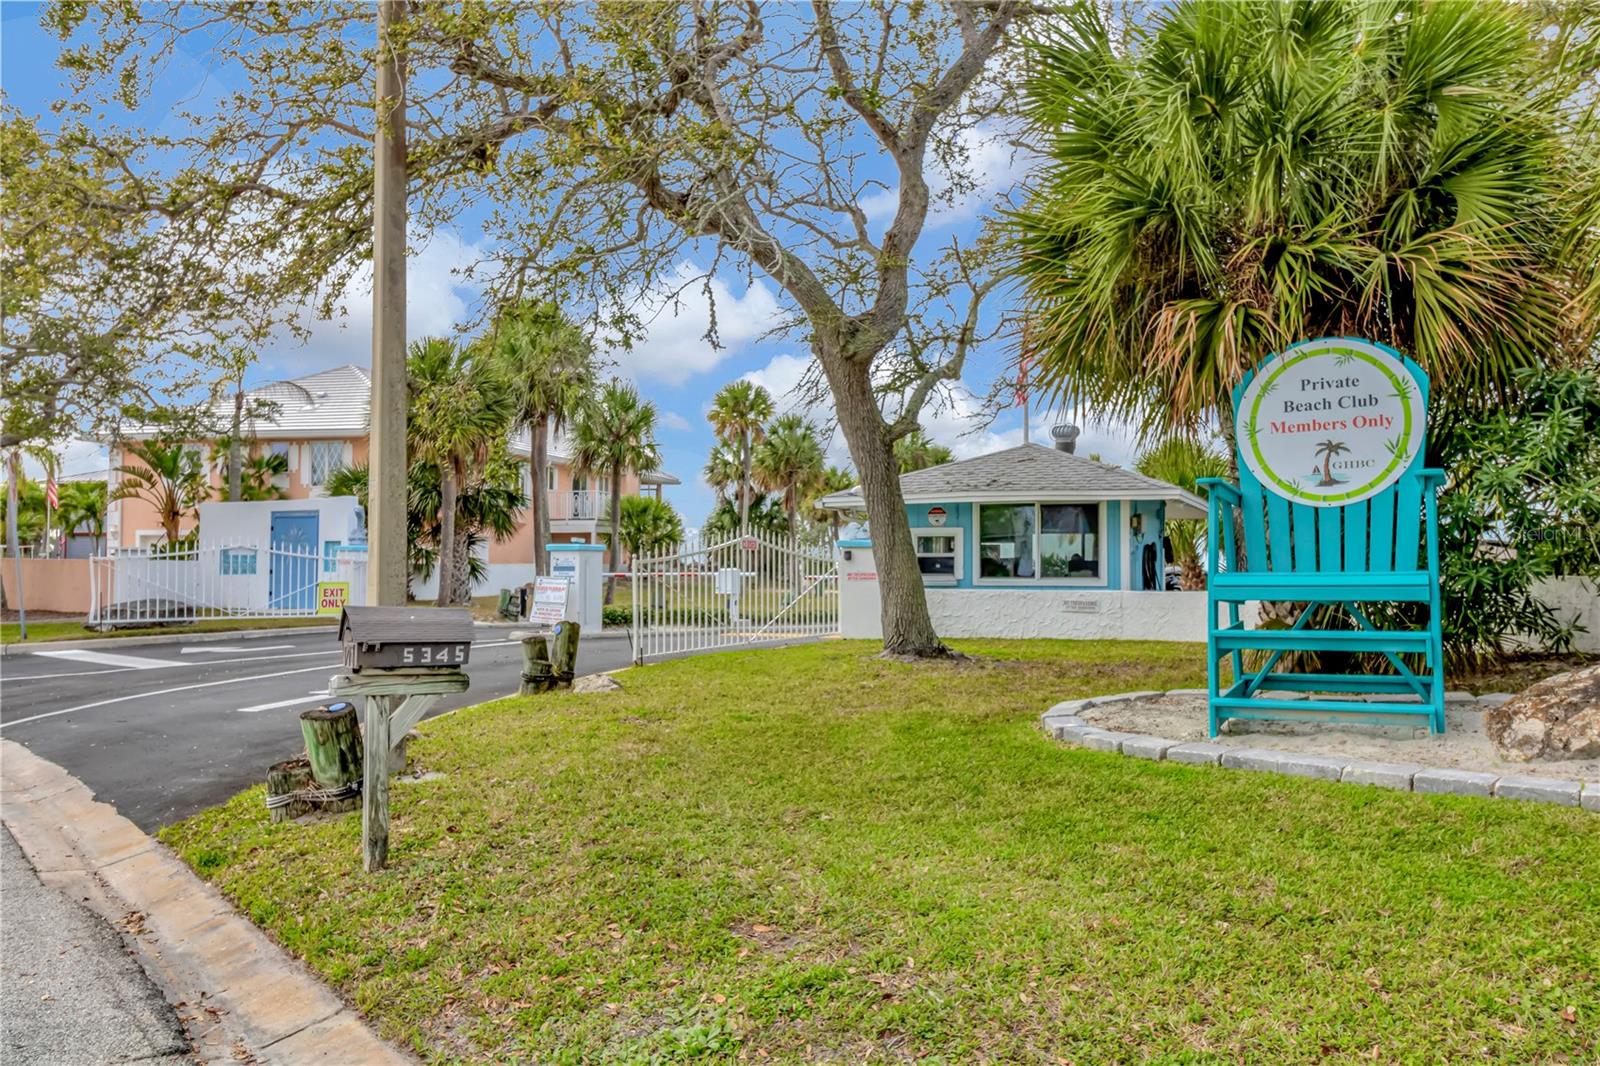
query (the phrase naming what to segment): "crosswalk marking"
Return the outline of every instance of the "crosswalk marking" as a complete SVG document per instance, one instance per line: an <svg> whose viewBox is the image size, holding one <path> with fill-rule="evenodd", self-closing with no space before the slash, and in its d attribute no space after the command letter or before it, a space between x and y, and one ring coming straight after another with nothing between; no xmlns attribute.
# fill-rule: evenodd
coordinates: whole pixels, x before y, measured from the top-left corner
<svg viewBox="0 0 1600 1066"><path fill-rule="evenodd" d="M190 664L183 661L136 657L82 649L39 651L33 654L45 657L116 667L134 669L154 669L186 666Z"/></svg>
<svg viewBox="0 0 1600 1066"><path fill-rule="evenodd" d="M247 644L215 644L217 645L187 646L182 648L180 654L186 655L205 654L231 654L240 652L281 650L297 647L292 644L259 645Z"/></svg>
<svg viewBox="0 0 1600 1066"><path fill-rule="evenodd" d="M325 689L320 691L315 691L304 697L279 701L246 707L237 708L237 713L254 713L309 703L328 697L329 692Z"/></svg>

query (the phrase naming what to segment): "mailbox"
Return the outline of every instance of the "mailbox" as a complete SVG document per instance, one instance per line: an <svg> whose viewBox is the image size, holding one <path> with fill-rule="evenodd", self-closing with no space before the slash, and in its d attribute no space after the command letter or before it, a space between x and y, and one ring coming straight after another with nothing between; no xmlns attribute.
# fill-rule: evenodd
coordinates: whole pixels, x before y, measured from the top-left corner
<svg viewBox="0 0 1600 1066"><path fill-rule="evenodd" d="M351 606L343 609L339 633L343 651L344 667L353 674L368 669L457 671L468 662L473 626L470 612L465 609Z"/></svg>

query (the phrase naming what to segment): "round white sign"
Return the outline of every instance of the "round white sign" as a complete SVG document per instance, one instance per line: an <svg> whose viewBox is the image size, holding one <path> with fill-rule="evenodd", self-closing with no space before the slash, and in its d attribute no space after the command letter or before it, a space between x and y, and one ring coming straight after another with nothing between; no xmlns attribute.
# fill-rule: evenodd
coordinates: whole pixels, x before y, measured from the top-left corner
<svg viewBox="0 0 1600 1066"><path fill-rule="evenodd" d="M936 506L929 509L927 513L927 519L930 525L936 527L943 527L946 523L948 515L946 509Z"/></svg>
<svg viewBox="0 0 1600 1066"><path fill-rule="evenodd" d="M1243 391L1236 413L1237 442L1242 459L1264 488L1292 501L1317 506L1342 506L1377 495L1395 482L1422 450L1425 426L1424 387L1394 352L1372 342L1350 338L1325 338L1295 344L1263 365Z"/></svg>

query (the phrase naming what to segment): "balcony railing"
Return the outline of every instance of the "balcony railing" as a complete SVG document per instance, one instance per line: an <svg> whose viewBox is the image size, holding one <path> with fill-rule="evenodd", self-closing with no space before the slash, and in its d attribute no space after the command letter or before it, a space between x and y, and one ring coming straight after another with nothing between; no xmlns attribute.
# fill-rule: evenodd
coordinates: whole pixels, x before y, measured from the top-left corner
<svg viewBox="0 0 1600 1066"><path fill-rule="evenodd" d="M605 519L609 517L610 496L608 491L597 489L566 490L547 492L551 520L586 520Z"/></svg>

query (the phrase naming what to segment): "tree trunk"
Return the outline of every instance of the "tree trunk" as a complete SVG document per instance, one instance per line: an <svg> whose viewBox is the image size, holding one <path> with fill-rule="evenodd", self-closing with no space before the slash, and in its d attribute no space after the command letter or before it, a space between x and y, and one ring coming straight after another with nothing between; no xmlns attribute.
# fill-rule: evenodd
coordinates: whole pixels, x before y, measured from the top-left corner
<svg viewBox="0 0 1600 1066"><path fill-rule="evenodd" d="M847 362L834 352L821 360L836 401L839 423L861 479L878 577L885 654L932 658L950 655L932 625L902 496L896 459L872 389L867 360Z"/></svg>
<svg viewBox="0 0 1600 1066"><path fill-rule="evenodd" d="M458 524L455 539L452 567L451 595L453 604L469 604L473 598L474 589L471 571L472 558L469 531Z"/></svg>
<svg viewBox="0 0 1600 1066"><path fill-rule="evenodd" d="M299 717L312 775L318 787L329 789L338 788L360 779L363 771L363 754L357 714L353 704L343 703L343 710L336 711L324 706L303 712Z"/></svg>
<svg viewBox="0 0 1600 1066"><path fill-rule="evenodd" d="M438 589L435 605L441 607L449 606L453 583L457 489L453 464L446 463L440 466L441 492L440 531L437 567Z"/></svg>
<svg viewBox="0 0 1600 1066"><path fill-rule="evenodd" d="M741 433L741 456L742 476L740 486L740 522L739 531L741 535L747 535L752 471L753 451L750 430L746 429Z"/></svg>
<svg viewBox="0 0 1600 1066"><path fill-rule="evenodd" d="M610 481L610 499L609 503L610 531L607 549L608 571L612 573L620 570L620 502L621 470L618 466L612 470ZM613 603L614 589L614 578L608 575L605 582L604 604L609 605Z"/></svg>
<svg viewBox="0 0 1600 1066"><path fill-rule="evenodd" d="M242 495L242 443L240 439L244 396L241 378L240 389L235 392L231 431L227 460L228 498L230 502L238 502Z"/></svg>
<svg viewBox="0 0 1600 1066"><path fill-rule="evenodd" d="M550 523L548 483L548 446L549 416L542 414L534 422L532 443L530 448L532 468L532 490L530 494L530 503L534 540L535 575L548 575L548 556L546 547L550 541Z"/></svg>

